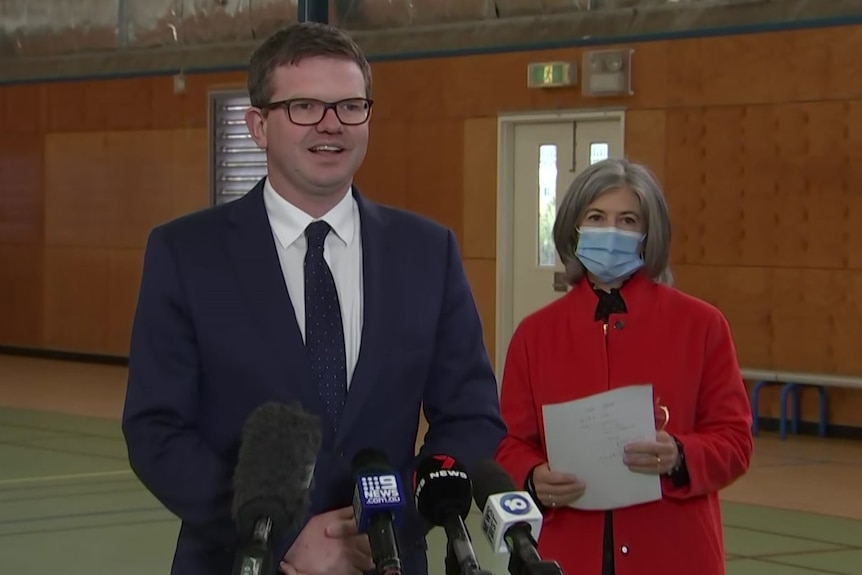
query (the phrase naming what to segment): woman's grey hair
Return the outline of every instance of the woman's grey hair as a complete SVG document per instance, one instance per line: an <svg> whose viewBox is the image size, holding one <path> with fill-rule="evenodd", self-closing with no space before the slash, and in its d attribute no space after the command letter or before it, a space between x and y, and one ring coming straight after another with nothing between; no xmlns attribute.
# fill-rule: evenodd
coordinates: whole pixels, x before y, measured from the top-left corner
<svg viewBox="0 0 862 575"><path fill-rule="evenodd" d="M571 184L559 207L553 231L556 248L565 267L567 280L573 286L585 275L585 269L575 254L579 236L577 231L590 205L602 194L613 189L623 187L632 190L639 198L643 220L646 224L643 256L645 273L656 282L671 285L673 281L669 265L671 234L669 212L661 187L653 174L646 166L623 159L608 159L593 164L580 173Z"/></svg>

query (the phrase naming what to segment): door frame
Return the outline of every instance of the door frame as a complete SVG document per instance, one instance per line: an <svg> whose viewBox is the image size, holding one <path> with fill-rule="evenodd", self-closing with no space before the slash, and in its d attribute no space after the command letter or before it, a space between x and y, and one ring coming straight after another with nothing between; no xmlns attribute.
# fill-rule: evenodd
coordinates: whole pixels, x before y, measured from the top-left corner
<svg viewBox="0 0 862 575"><path fill-rule="evenodd" d="M594 120L619 120L621 146L625 151L625 107L611 107L597 109L564 110L549 112L499 114L497 120L497 194L495 339L495 369L499 385L501 384L507 349L514 328L512 324L514 261L513 245L514 229L514 201L515 127L523 124L589 121Z"/></svg>

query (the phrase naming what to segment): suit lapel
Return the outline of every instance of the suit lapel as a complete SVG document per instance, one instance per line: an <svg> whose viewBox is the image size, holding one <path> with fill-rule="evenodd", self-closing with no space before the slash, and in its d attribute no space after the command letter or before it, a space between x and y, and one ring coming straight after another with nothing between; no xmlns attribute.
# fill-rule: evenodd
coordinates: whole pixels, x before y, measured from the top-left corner
<svg viewBox="0 0 862 575"><path fill-rule="evenodd" d="M385 218L378 206L362 198L354 186L354 195L359 207L361 223L363 278L363 324L359 356L338 431L338 441L347 437L356 421L367 398L377 379L385 353L382 347L385 341L384 335L386 318L384 307L386 283L385 278L387 261L386 254Z"/></svg>
<svg viewBox="0 0 862 575"><path fill-rule="evenodd" d="M265 338L272 346L277 365L282 371L276 375L276 380L285 386L281 390L293 388L299 395L306 406L314 406L315 412L319 407L318 395L311 390L310 375L304 345L291 300L286 287L273 236L263 201L263 179L248 194L229 205L230 230L225 239L227 250L236 272L237 279L253 317L263 331Z"/></svg>

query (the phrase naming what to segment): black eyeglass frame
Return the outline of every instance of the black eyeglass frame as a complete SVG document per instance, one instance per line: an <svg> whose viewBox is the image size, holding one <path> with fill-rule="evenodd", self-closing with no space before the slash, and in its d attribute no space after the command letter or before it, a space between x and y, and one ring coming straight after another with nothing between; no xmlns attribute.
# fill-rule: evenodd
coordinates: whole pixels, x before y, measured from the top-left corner
<svg viewBox="0 0 862 575"><path fill-rule="evenodd" d="M301 126L313 126L319 124L325 117L328 110L333 109L338 119L343 125L350 126L356 126L364 124L369 121L372 107L374 102L371 98L348 98L333 102L327 102L322 100L311 98L294 98L270 102L262 106L260 110L270 111L279 108L284 109L291 123ZM290 111L291 105L296 102L308 102L322 104L323 110L318 120L313 122L296 122L293 118ZM340 117L338 106L348 102L361 102L367 105L365 117L362 121L356 122L346 122Z"/></svg>

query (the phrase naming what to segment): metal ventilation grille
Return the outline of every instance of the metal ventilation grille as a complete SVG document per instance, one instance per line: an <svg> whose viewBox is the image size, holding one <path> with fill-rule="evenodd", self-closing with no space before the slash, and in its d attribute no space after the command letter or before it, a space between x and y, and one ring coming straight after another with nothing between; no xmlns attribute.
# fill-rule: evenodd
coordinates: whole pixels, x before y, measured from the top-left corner
<svg viewBox="0 0 862 575"><path fill-rule="evenodd" d="M235 200L247 193L266 173L266 159L265 152L256 146L247 129L243 115L251 103L245 92L235 92L219 92L210 94L210 160L212 189L211 196L213 205L219 205Z"/></svg>

